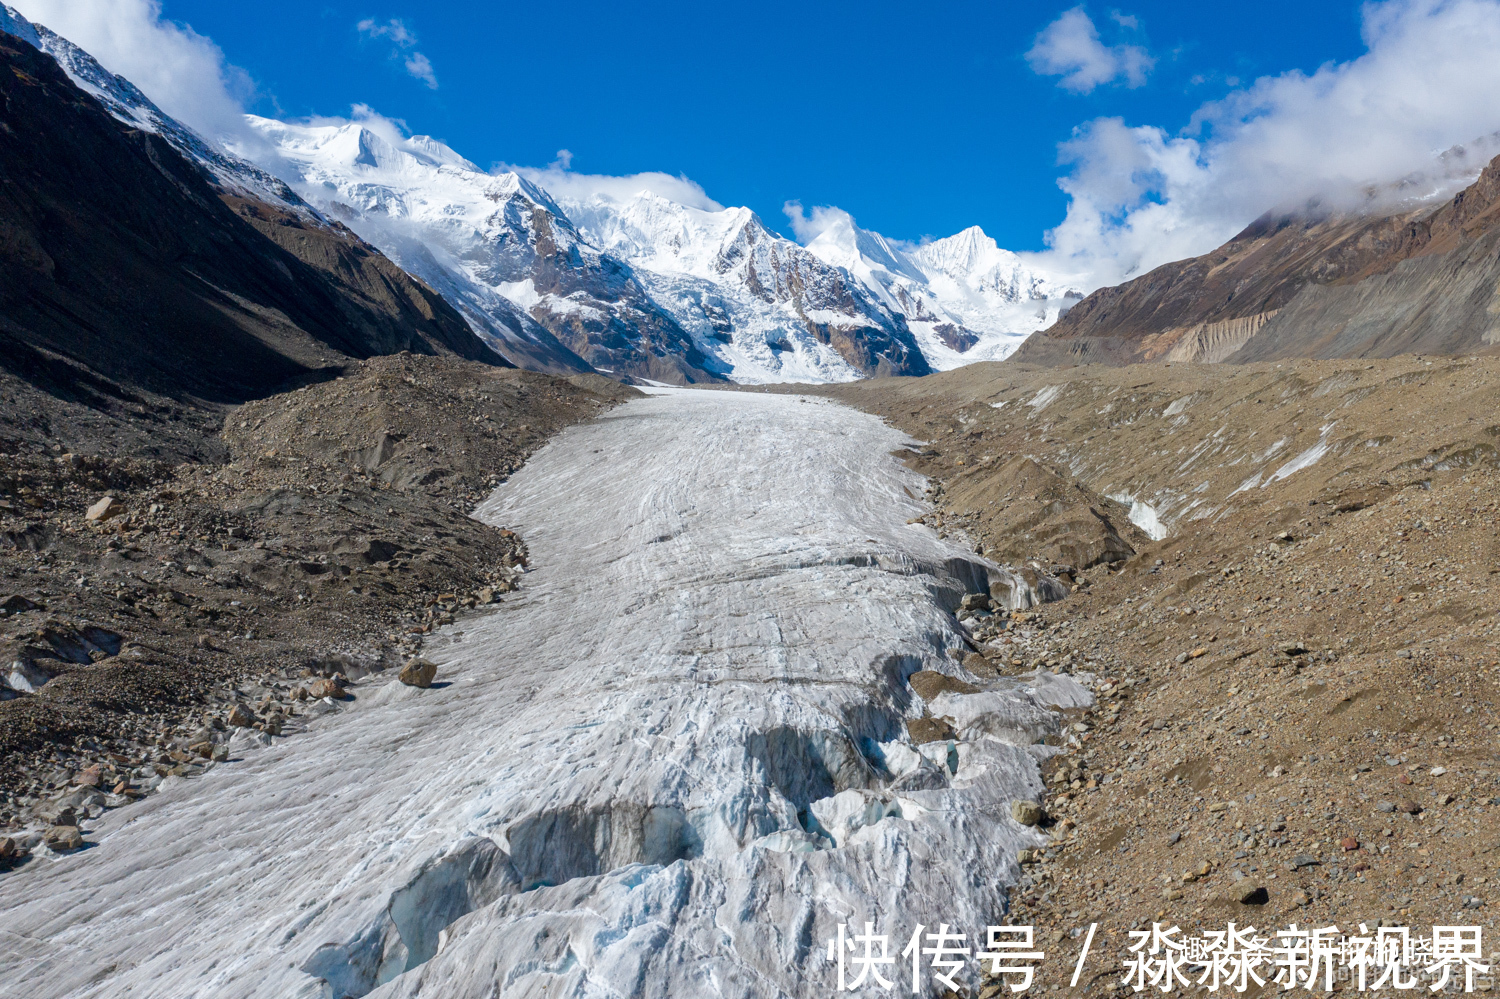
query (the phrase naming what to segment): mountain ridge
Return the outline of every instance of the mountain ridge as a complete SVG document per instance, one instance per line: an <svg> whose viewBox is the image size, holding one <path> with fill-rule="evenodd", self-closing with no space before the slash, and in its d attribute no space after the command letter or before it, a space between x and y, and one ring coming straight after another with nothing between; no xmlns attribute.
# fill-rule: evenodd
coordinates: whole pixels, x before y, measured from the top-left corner
<svg viewBox="0 0 1500 999"><path fill-rule="evenodd" d="M313 222L285 206L264 208L288 216L276 221L275 232L321 245L310 262L270 239L224 200L201 165L183 156L164 135L120 122L96 98L74 84L54 57L13 33L0 34L0 55L8 72L0 73L0 126L28 140L0 146L0 171L7 179L0 196L0 303L19 378L36 367L21 354L64 357L107 379L173 398L232 403L261 394L287 381L356 358L405 350L505 363L481 343L454 310L341 227Z"/></svg>
<svg viewBox="0 0 1500 999"><path fill-rule="evenodd" d="M1045 330L1031 336L1013 357L1015 361L1039 364L1250 361L1288 358L1384 357L1417 352L1456 354L1491 350L1500 338L1491 299L1500 275L1495 251L1500 249L1500 160L1497 156L1470 185L1439 204L1406 205L1377 213L1266 214L1209 254L1165 264L1136 279L1094 292Z"/></svg>

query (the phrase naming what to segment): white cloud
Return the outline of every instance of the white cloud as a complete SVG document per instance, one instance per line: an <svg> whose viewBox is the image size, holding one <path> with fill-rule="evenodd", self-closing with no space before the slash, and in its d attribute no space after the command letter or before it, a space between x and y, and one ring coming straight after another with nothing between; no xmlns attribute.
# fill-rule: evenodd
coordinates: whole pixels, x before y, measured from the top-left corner
<svg viewBox="0 0 1500 999"><path fill-rule="evenodd" d="M1129 88L1142 86L1155 61L1143 47L1124 44L1105 46L1093 21L1081 6L1066 11L1039 33L1026 57L1034 72L1040 75L1061 77L1058 86L1076 93L1089 93L1098 86L1120 80ZM1121 28L1134 29L1139 26L1136 18L1116 12L1111 17Z"/></svg>
<svg viewBox="0 0 1500 999"><path fill-rule="evenodd" d="M430 89L438 89L438 83L430 59L420 51L411 51L419 43L416 35L399 19L394 18L383 24L367 17L356 24L356 30L362 38L367 40L386 39L392 44L390 59L400 59L409 75L424 82Z"/></svg>
<svg viewBox="0 0 1500 999"><path fill-rule="evenodd" d="M161 5L155 0L9 0L11 5L30 20L43 25L87 51L109 70L130 80L168 114L209 138L254 141L242 118L244 104L253 94L254 88L245 72L229 64L218 46L189 27L162 19Z"/></svg>
<svg viewBox="0 0 1500 999"><path fill-rule="evenodd" d="M834 206L814 206L808 214L799 200L784 202L783 211L789 221L796 239L801 245L806 245L831 226L843 222L853 223L853 217L847 212Z"/></svg>
<svg viewBox="0 0 1500 999"><path fill-rule="evenodd" d="M596 196L615 201L625 201L644 191L651 193L683 205L707 211L721 211L724 206L710 198L699 184L683 176L651 171L626 175L599 175L576 173L569 169L574 154L565 149L559 150L555 161L544 168L497 164L493 172L513 171L544 189L556 199L568 201L584 201Z"/></svg>
<svg viewBox="0 0 1500 999"><path fill-rule="evenodd" d="M410 75L422 81L431 89L437 89L438 85L430 60L422 52L416 52L404 59L404 66Z"/></svg>
<svg viewBox="0 0 1500 999"><path fill-rule="evenodd" d="M1344 209L1447 193L1473 176L1498 149L1489 137L1500 128L1500 0L1388 0L1365 5L1363 27L1367 53L1347 62L1326 64L1310 74L1294 71L1263 78L1197 110L1187 130L1174 135L1157 126L1129 126L1118 117L1087 122L1060 149L1060 160L1072 169L1059 183L1071 198L1064 222L1048 234L1049 249L1036 262L1093 287L1126 279L1168 261L1209 251L1268 210Z"/></svg>
<svg viewBox="0 0 1500 999"><path fill-rule="evenodd" d="M392 19L385 24L380 24L370 17L357 23L356 29L364 38L388 38L399 47L405 48L414 46L417 42L415 35L411 33L400 19Z"/></svg>

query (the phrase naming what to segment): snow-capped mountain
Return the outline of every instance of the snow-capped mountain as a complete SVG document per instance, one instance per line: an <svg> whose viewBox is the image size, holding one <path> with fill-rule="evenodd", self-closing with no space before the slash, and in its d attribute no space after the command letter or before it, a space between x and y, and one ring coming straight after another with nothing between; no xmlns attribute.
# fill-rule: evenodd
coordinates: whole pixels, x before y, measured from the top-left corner
<svg viewBox="0 0 1500 999"><path fill-rule="evenodd" d="M293 185L307 200L342 221L446 296L507 355L533 364L556 359L556 349L536 346L559 343L603 372L671 382L690 382L729 377L736 381L847 380L874 374L924 374L929 368L903 320L798 245L771 232L746 208L707 213L645 193L621 203L601 196L560 205L543 189L512 172L491 175L429 136L403 136L379 121L299 126L253 116L250 123L275 148L282 163L298 171Z"/></svg>
<svg viewBox="0 0 1500 999"><path fill-rule="evenodd" d="M507 356L535 367L579 370L587 364L607 373L680 383L716 379L729 369L710 356L647 294L628 267L582 240L563 210L546 193L514 173L488 174L448 147L426 136L403 136L359 122L324 125L297 125L251 116L247 120L276 149L284 167L297 171L293 184L304 198L349 226L408 270L437 289Z"/></svg>
<svg viewBox="0 0 1500 999"><path fill-rule="evenodd" d="M842 381L869 375L923 374L930 370L901 313L886 308L873 294L799 245L767 229L748 207L709 211L677 204L647 191L623 201L597 194L585 200L561 203L584 237L601 249L628 262L656 302L730 367L735 382Z"/></svg>
<svg viewBox="0 0 1500 999"><path fill-rule="evenodd" d="M404 135L382 119L326 124L297 124L246 116L264 146L220 148L164 114L131 82L108 72L85 51L7 7L0 7L0 27L53 56L74 81L129 126L157 133L210 174L227 193L276 204L315 226L345 225L443 296L495 349L522 366L557 372L590 370L675 383L727 379L739 382L840 381L875 375L912 375L1005 356L1029 333L1050 323L1072 301L1067 293L976 228L921 246L898 243L859 228L846 216L804 247L771 231L747 207L705 211L645 191L624 200L600 194L560 202L516 173L490 174L431 137Z"/></svg>
<svg viewBox="0 0 1500 999"><path fill-rule="evenodd" d="M861 228L846 213L836 213L829 224L805 247L810 253L851 275L891 310L901 312L933 369L944 370L976 361L1004 359L1033 331L1047 327L1083 295L1028 267L1015 253L1001 248L976 225L953 236L918 245L902 244Z"/></svg>

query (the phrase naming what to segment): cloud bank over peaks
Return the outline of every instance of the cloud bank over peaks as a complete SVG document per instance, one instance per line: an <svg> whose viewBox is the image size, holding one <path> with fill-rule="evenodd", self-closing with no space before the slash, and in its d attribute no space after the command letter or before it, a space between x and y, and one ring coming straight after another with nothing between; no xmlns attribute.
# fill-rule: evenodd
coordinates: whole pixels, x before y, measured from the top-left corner
<svg viewBox="0 0 1500 999"><path fill-rule="evenodd" d="M1026 57L1033 71L1040 75L1060 77L1057 86L1075 93L1086 94L1103 85L1119 81L1128 88L1141 87L1156 61L1142 46L1125 44L1105 45L1094 22L1083 7L1079 6L1066 11L1039 33ZM1112 17L1120 29L1135 30L1140 26L1137 18L1117 13Z"/></svg>
<svg viewBox="0 0 1500 999"><path fill-rule="evenodd" d="M438 89L438 84L432 64L425 54L415 50L418 40L401 19L393 18L383 24L367 17L356 24L356 30L363 40L385 39L391 43L390 58L394 61L401 61L408 75L421 81L430 89Z"/></svg>
<svg viewBox="0 0 1500 999"><path fill-rule="evenodd" d="M246 72L229 64L219 46L190 28L164 19L157 0L10 0L12 6L31 21L44 25L89 53L110 72L129 79L167 114L209 139L247 143L257 140L242 118L244 106L254 95L254 86Z"/></svg>
<svg viewBox="0 0 1500 999"><path fill-rule="evenodd" d="M784 203L783 212L787 217L796 240L804 246L810 243L829 228L840 223L854 224L853 218L848 212L833 206L814 206L809 213L800 201L792 200Z"/></svg>
<svg viewBox="0 0 1500 999"><path fill-rule="evenodd" d="M1059 149L1059 162L1071 169L1058 185L1071 197L1065 220L1048 234L1044 261L1055 274L1074 274L1090 288L1122 281L1168 261L1208 252L1266 211L1347 210L1447 194L1470 180L1496 151L1491 135L1500 129L1500 0L1386 0L1363 7L1364 54L1347 62L1325 64L1310 74L1295 70L1261 79L1197 110L1187 128L1175 135L1153 125L1130 126L1121 118L1100 118L1081 125Z"/></svg>
<svg viewBox="0 0 1500 999"><path fill-rule="evenodd" d="M701 185L684 176L651 171L625 175L609 175L577 173L570 169L574 154L566 149L558 150L557 159L545 167L529 167L503 163L496 164L491 173L513 172L543 189L559 201L585 202L597 197L616 202L624 202L644 192L650 193L685 206L706 211L722 211L725 206L710 198Z"/></svg>

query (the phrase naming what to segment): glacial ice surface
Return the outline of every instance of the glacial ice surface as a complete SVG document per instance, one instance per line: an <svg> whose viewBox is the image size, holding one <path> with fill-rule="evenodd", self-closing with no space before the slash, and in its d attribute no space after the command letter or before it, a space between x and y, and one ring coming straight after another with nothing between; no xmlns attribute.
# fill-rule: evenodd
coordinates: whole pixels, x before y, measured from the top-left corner
<svg viewBox="0 0 1500 999"><path fill-rule="evenodd" d="M104 818L89 835L97 845L68 857L43 857L0 881L0 995L11 997L441 997L817 997L834 991L825 945L839 923L872 921L895 938L944 921L974 935L1003 913L1016 850L1040 837L1009 819L1009 801L1038 794L1039 737L1058 731L1050 706L1085 703L1088 694L1070 680L1047 675L970 694L944 693L933 710L955 720L959 742L913 754L903 722L925 710L905 678L924 667L973 680L955 663L962 641L950 609L993 568L917 524L922 482L887 453L908 442L877 419L829 402L784 395L675 390L630 403L554 439L477 511L480 517L521 531L535 567L497 610L449 629L433 651L444 687L362 686L349 708Z"/></svg>

